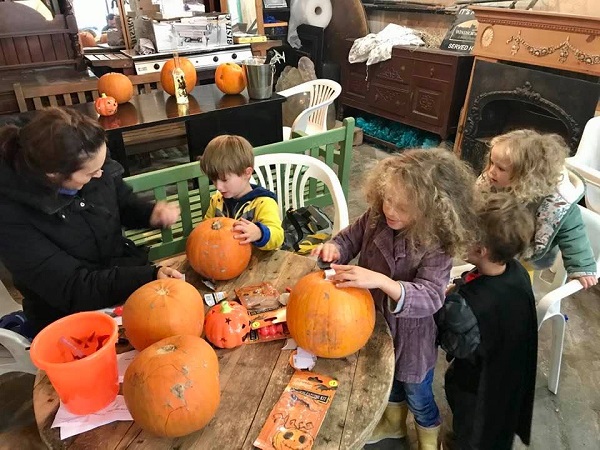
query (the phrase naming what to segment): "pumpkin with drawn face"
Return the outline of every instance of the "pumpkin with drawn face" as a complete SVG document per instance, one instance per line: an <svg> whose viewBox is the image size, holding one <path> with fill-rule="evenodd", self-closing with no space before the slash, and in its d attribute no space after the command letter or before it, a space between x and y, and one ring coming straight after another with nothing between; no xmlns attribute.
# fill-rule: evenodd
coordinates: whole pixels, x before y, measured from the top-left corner
<svg viewBox="0 0 600 450"><path fill-rule="evenodd" d="M249 316L246 308L238 303L225 300L212 307L209 311L206 316L204 328L206 337L214 346L221 348L233 348L242 345L249 333Z"/></svg>
<svg viewBox="0 0 600 450"><path fill-rule="evenodd" d="M283 429L278 431L273 438L273 447L277 450L297 450L308 449L313 446L313 437L304 431L296 429Z"/></svg>
<svg viewBox="0 0 600 450"><path fill-rule="evenodd" d="M114 98L106 95L105 93L102 93L100 97L95 100L95 108L100 116L110 116L116 113L118 108L118 104Z"/></svg>

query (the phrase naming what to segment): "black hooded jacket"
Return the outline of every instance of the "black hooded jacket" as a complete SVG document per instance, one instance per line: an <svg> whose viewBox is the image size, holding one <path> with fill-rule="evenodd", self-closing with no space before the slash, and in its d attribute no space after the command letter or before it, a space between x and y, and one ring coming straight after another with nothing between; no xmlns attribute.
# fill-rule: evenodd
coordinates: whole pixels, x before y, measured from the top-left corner
<svg viewBox="0 0 600 450"><path fill-rule="evenodd" d="M155 278L156 268L149 264L146 251L135 247L133 243L122 236L122 226L133 228L147 228L154 204L141 201L122 180L123 168L116 162L107 158L101 178L94 178L75 195L63 195L16 173L10 166L0 162L0 259L13 276L15 285L24 296L23 310L35 333L48 324L66 315L81 311L98 309L124 302L134 290Z"/></svg>

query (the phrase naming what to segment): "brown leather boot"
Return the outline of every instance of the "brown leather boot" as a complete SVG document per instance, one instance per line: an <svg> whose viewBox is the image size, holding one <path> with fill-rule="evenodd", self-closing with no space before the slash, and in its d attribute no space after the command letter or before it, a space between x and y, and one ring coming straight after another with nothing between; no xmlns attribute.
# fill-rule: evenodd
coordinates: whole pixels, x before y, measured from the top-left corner
<svg viewBox="0 0 600 450"><path fill-rule="evenodd" d="M407 434L407 427L406 422L408 411L407 403L405 401L398 403L388 403L383 415L373 432L367 444L372 444L380 441L384 439L399 439L404 438Z"/></svg>

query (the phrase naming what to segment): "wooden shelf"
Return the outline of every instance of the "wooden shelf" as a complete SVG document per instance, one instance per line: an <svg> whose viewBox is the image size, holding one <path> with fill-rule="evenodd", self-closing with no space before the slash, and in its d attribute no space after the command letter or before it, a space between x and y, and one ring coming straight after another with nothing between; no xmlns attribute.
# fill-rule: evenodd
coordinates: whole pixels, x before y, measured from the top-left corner
<svg viewBox="0 0 600 450"><path fill-rule="evenodd" d="M264 28L271 28L282 27L286 27L288 26L288 22L285 22L281 21L283 22L265 23L264 24Z"/></svg>

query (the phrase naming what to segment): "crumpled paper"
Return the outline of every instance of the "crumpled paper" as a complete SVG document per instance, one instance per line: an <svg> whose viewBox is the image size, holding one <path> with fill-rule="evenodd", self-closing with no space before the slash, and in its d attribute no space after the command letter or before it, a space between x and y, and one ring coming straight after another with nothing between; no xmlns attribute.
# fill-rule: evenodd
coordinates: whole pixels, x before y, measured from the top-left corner
<svg viewBox="0 0 600 450"><path fill-rule="evenodd" d="M51 428L60 427L60 436L61 440L66 439L70 437L116 421L132 421L133 419L126 406L123 395L117 395L115 401L103 409L95 413L86 415L78 415L70 413L61 402L60 406L53 421Z"/></svg>

